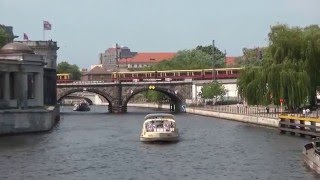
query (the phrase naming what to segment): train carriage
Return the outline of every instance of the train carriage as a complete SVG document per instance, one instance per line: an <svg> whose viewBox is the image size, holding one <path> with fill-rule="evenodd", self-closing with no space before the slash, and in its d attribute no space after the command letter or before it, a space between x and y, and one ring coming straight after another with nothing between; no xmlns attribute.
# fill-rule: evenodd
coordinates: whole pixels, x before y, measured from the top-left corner
<svg viewBox="0 0 320 180"><path fill-rule="evenodd" d="M70 73L60 73L58 74L57 75L57 83L68 83L73 82L72 78Z"/></svg>
<svg viewBox="0 0 320 180"><path fill-rule="evenodd" d="M182 81L187 79L196 80L206 80L214 78L217 79L231 79L236 78L239 76L240 70L243 68L218 68L216 69L205 69L183 70L172 70L150 71L143 71L121 72L114 72L112 73L112 77L113 81L120 80L124 82L137 81L168 81L168 78L169 79L173 81Z"/></svg>

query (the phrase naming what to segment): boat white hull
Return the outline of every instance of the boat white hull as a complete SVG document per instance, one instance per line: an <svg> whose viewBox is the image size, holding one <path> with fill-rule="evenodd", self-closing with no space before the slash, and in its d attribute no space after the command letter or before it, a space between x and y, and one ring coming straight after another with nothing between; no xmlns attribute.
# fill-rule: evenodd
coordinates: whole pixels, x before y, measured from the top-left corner
<svg viewBox="0 0 320 180"><path fill-rule="evenodd" d="M143 142L175 142L179 140L179 136L175 133L155 133L149 134L150 133L143 135L140 136L140 141Z"/></svg>
<svg viewBox="0 0 320 180"><path fill-rule="evenodd" d="M306 164L313 170L317 172L319 175L320 173L320 160L319 156L315 155L314 149L310 149L310 150L303 152L303 159Z"/></svg>

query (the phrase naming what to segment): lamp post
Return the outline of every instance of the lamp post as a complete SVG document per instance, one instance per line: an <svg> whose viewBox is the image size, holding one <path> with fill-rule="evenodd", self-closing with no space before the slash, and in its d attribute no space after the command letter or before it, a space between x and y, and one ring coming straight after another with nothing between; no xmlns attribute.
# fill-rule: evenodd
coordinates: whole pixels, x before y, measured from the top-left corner
<svg viewBox="0 0 320 180"><path fill-rule="evenodd" d="M119 73L119 57L118 53L119 55L118 50L118 45L116 42L116 58L115 56L116 64L116 73L118 84L120 80Z"/></svg>
<svg viewBox="0 0 320 180"><path fill-rule="evenodd" d="M214 39L212 42L212 81L214 81L215 77L214 73L215 69L214 71L215 66L214 62L215 60L215 48Z"/></svg>

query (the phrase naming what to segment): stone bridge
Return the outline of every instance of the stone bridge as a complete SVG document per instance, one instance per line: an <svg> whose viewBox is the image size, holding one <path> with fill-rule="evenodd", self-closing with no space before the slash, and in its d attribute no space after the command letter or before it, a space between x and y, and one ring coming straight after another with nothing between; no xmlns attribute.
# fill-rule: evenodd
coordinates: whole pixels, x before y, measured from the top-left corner
<svg viewBox="0 0 320 180"><path fill-rule="evenodd" d="M108 111L112 113L123 113L127 112L127 104L132 97L137 94L144 91L152 90L156 91L161 92L170 98L172 104L172 109L176 112L180 112L184 111L185 103L185 99L192 99L192 82L181 81L167 82L108 82L110 83L103 82L99 82L81 81L83 82L65 83L57 84L57 98L59 102L65 97L73 93L86 91L98 94L105 98L109 103L108 107Z"/></svg>

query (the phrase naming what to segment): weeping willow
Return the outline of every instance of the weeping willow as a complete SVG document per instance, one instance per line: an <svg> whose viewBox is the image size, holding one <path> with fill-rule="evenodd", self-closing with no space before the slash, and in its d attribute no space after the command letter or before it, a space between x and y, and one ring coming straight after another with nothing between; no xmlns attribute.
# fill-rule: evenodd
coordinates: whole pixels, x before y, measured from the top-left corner
<svg viewBox="0 0 320 180"><path fill-rule="evenodd" d="M306 104L309 96L310 83L310 79L307 72L303 68L302 63L295 63L287 61L281 64L273 64L269 66L259 67L249 67L244 69L238 81L238 88L240 96L246 100L249 105L266 105L271 104L280 105L280 99L284 99L286 105L290 108L295 108Z"/></svg>
<svg viewBox="0 0 320 180"><path fill-rule="evenodd" d="M272 103L278 105L280 104L280 99L284 99L285 105L289 108L294 108L310 104L315 105L315 94L317 86L320 86L320 29L318 25L313 25L303 28L295 27L291 28L286 25L277 25L272 27L269 36L269 45L266 53L267 57L263 57L262 66L256 67L245 67L238 81L238 87L239 95L247 101L250 105L268 104Z"/></svg>

